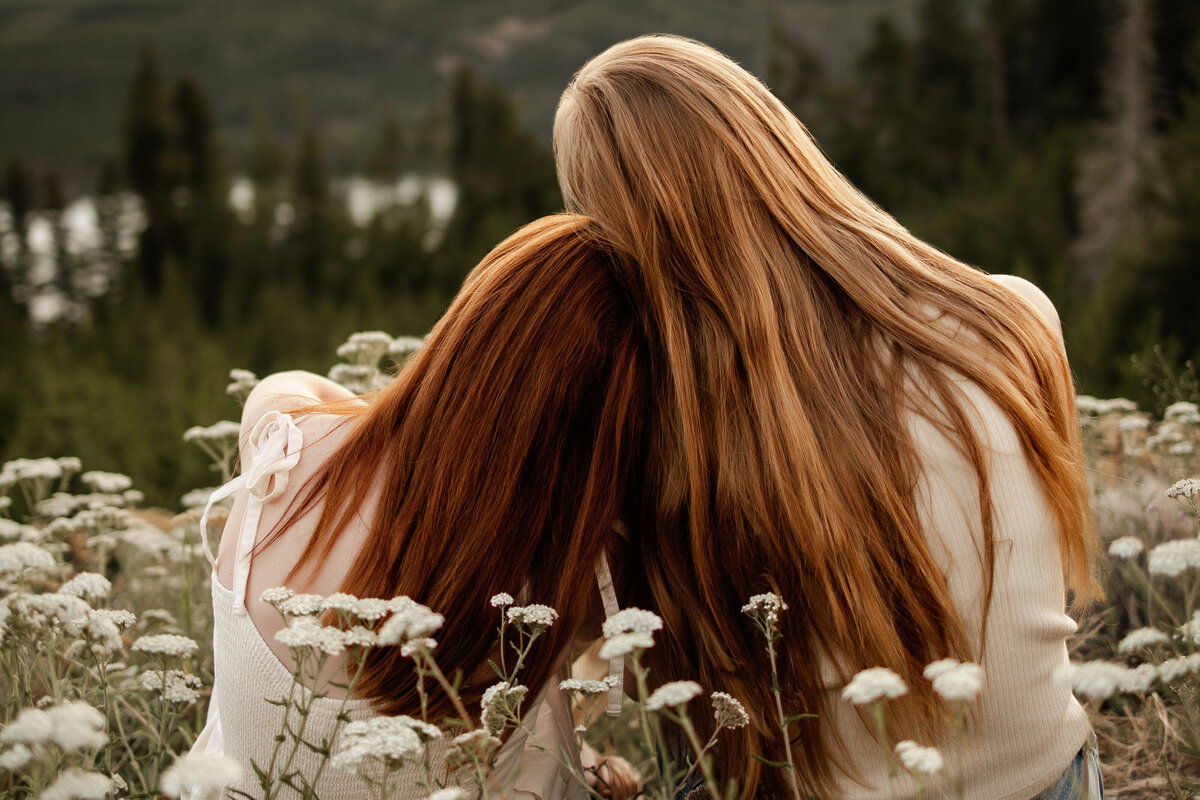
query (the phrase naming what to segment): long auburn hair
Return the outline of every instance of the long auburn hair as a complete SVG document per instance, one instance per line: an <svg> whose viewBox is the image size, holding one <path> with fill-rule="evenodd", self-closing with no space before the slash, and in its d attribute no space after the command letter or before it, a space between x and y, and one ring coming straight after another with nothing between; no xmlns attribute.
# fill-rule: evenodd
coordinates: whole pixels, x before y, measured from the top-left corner
<svg viewBox="0 0 1200 800"><path fill-rule="evenodd" d="M984 451L963 410L947 368L977 384L1011 420L1058 523L1064 574L1079 599L1094 593L1092 529L1069 368L1044 317L979 272L916 238L851 185L826 159L803 125L760 82L725 56L697 42L672 36L645 36L615 45L583 66L561 97L553 131L559 178L569 208L594 218L633 295L650 343L655 392L643 513L629 521L649 602L665 619L665 640L648 654L659 681L690 677L746 701L754 724L723 738L717 757L723 775L740 777L742 795L788 792L784 772L764 769L751 753L783 761L763 644L739 609L749 595L777 588L792 608L781 617L783 683L790 712L822 713L821 654L843 656L846 670L885 665L906 679L911 693L890 707L891 736L944 733L947 710L921 675L924 665L940 658L978 659L922 533L914 496L920 463L904 419L914 406L958 440L978 477L987 585L981 588L986 609L991 590L993 521ZM798 748L797 778L802 790L825 797L835 786L834 763L853 776L833 732L810 720L790 727Z"/></svg>
<svg viewBox="0 0 1200 800"><path fill-rule="evenodd" d="M326 410L358 416L345 442L312 478L280 530L323 501L315 533L298 560L295 574L323 559L376 485L382 490L363 546L341 590L368 597L410 596L446 616L438 637L438 664L451 675L459 669L467 680L459 692L465 705L477 704L487 683L471 682L496 652L498 620L488 598L503 591L555 608L561 616L534 647L520 678L536 692L562 660L595 588L594 563L612 538L612 528L639 486L638 469L644 457L640 429L647 415L648 361L639 325L607 254L593 245L584 217L557 214L528 224L495 248L473 272L418 354L370 406L333 406ZM379 648L367 659L355 689L384 714L415 713L421 708L411 663L392 648ZM431 695L430 719L454 715L448 697Z"/></svg>

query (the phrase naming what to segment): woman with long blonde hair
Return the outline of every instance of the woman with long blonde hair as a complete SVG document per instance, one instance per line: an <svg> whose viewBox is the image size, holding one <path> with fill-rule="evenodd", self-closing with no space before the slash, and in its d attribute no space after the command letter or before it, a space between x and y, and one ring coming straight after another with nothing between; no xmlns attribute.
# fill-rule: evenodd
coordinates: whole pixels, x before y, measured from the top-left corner
<svg viewBox="0 0 1200 800"><path fill-rule="evenodd" d="M716 755L720 775L738 780L741 796L912 797L915 781L895 771L890 749L901 739L948 745L955 740L951 709L922 674L928 663L950 658L983 665L984 690L965 722L963 761L946 766L967 798L1078 797L1089 724L1079 702L1052 678L1076 624L1063 612L1068 589L1079 603L1094 595L1094 532L1089 513L1072 384L1054 308L1035 287L1019 279L985 275L912 236L836 171L803 126L761 83L726 57L692 40L652 35L617 44L583 66L562 96L553 130L559 178L569 209L592 217L645 332L654 392L643 498L626 519L634 543L627 602L656 610L665 620L664 641L648 653L656 681L695 678L709 691L726 691L747 703L753 724L723 735ZM784 714L810 714L780 734L763 643L739 611L747 597L769 590L782 594L780 674ZM841 694L854 674L871 667L887 667L906 681L908 694L889 702L883 736ZM794 771L765 766L791 757Z"/></svg>
<svg viewBox="0 0 1200 800"><path fill-rule="evenodd" d="M497 681L488 660L500 661L494 596L506 593L557 609L557 617L525 657L520 679L530 690L521 708L528 728L505 737L488 788L510 798L581 798L585 789L565 775L557 756L574 757L574 722L558 684L582 628L596 628L610 562L623 562L613 525L638 499L649 386L648 357L637 316L605 252L593 245L584 218L562 214L530 223L495 248L474 271L422 347L387 388L367 402L324 378L299 371L264 378L247 399L242 421L242 476L219 494L235 493L213 573L215 682L209 720L197 748L233 756L244 764L242 782L232 787L251 796L260 789L251 765L267 768L283 718L277 700L293 694L292 653L274 637L285 622L260 595L277 585L324 596L340 593L372 598L407 596L444 615L435 655L445 675L462 675L457 702L477 710L485 690ZM349 711L356 718L377 714L422 716L434 723L461 716L454 699L429 682L423 689L398 646L373 649L358 673ZM301 748L292 766L327 800L374 795L353 773L320 769L319 754ZM333 696L316 701L303 729L306 741L321 743L337 723L342 698ZM618 762L590 773L603 785L628 787L634 778ZM416 768L403 773L397 798L425 798ZM328 672L344 666L344 658L332 658ZM432 748L435 766L445 752Z"/></svg>

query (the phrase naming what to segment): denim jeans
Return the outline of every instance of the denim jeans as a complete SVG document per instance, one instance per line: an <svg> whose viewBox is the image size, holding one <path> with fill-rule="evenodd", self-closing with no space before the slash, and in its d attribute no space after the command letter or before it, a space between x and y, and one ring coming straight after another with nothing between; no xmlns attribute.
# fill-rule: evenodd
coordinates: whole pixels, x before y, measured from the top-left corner
<svg viewBox="0 0 1200 800"><path fill-rule="evenodd" d="M1077 754L1062 776L1052 785L1036 796L1033 800L1078 800L1083 797L1089 800L1103 800L1104 794L1100 771L1097 742L1093 732L1089 740Z"/></svg>

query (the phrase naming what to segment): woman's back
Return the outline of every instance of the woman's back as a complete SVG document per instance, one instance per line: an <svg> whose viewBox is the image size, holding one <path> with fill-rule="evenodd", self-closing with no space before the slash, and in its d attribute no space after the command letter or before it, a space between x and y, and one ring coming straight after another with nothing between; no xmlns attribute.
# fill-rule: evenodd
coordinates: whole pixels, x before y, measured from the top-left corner
<svg viewBox="0 0 1200 800"><path fill-rule="evenodd" d="M966 798L1027 800L1059 778L1063 769L1088 738L1087 714L1068 688L1054 682L1053 672L1068 661L1065 640L1077 626L1064 612L1065 592L1057 523L1008 417L978 386L957 376L953 379L958 401L984 448L994 520L994 560L986 629L983 623L983 587L988 582L976 476L959 440L945 430L949 420L928 405L925 392L917 392L906 420L921 463L915 502L930 553L943 574L974 651L982 653L983 688L958 744L953 738L940 742L947 759L947 776L961 774ZM843 761L860 770L861 784L843 774L837 783L841 797L862 799L915 797L915 785L903 772L891 779L885 753L849 701L841 699L842 684L833 670L826 670L827 706L833 712L825 727L842 738L849 756ZM958 763L955 754L960 746L964 762ZM942 786L951 797L952 782Z"/></svg>
<svg viewBox="0 0 1200 800"><path fill-rule="evenodd" d="M286 698L310 708L303 726L303 739L322 746L336 743L336 732L347 722L374 717L369 698L347 698L335 684L344 680L344 656L330 657L320 676L302 685L296 684L292 654L274 636L285 624L275 607L260 599L264 590L288 584L297 558L314 531L315 513L304 514L258 555L244 557L296 505L306 481L341 447L353 418L311 412L293 417L276 409L297 404L294 396L261 394L250 399L243 420L242 470L254 485L238 493L227 521L212 579L215 676L209 719L199 743L201 748L231 755L243 763L242 780L230 788L254 795L261 789L252 765L282 775L290 744L277 753L276 738L283 728L284 710L276 701ZM555 755L574 751L573 720L563 695L549 685L522 707L532 736L520 731L511 735L496 756L496 778L511 797L566 798L583 791L567 783ZM324 597L338 591L365 538L378 493L372 492L357 519L347 526L331 551L300 589ZM300 773L323 799L351 800L372 794L373 789L353 772L327 766L325 757L302 746L290 758L287 770ZM423 783L424 768L413 762L393 777L393 800L416 800L429 794ZM446 739L428 744L428 766L434 776L457 786L457 778L446 769ZM301 398L313 403L321 397Z"/></svg>

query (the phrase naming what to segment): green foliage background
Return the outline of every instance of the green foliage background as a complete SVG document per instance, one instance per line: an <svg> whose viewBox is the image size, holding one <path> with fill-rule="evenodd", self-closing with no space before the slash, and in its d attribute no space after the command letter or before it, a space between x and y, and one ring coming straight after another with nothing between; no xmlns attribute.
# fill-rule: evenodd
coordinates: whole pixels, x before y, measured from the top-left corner
<svg viewBox="0 0 1200 800"><path fill-rule="evenodd" d="M562 207L547 142L554 103L573 70L612 41L647 31L683 32L722 48L765 79L852 180L917 234L989 272L1019 273L1043 287L1058 306L1082 391L1128 395L1153 406L1145 375L1178 379L1200 346L1190 291L1200 232L1200 4L1160 0L882 0L583 2L552 0L367 3L105 0L0 3L0 143L6 213L0 221L0 457L78 454L88 468L128 472L153 502L175 508L181 491L212 482L200 457L180 459L182 430L239 414L221 392L229 368L325 370L337 344L356 329L420 335L436 320L468 269L494 244L524 222ZM114 199L121 190L139 195L148 220L132 255L119 258L111 230L104 243L115 270L109 290L97 298L79 288L87 266L64 246L61 210L75 194ZM352 223L336 180L352 172L388 183L410 173L446 175L460 192L453 217L437 231L426 202L393 202L363 229ZM27 233L32 219L45 220L56 233L56 274L39 277L31 267ZM29 294L54 290L73 313L49 324L31 318ZM234 175L249 177L256 192L255 214L238 216L227 200ZM280 203L294 219L279 224Z"/></svg>

